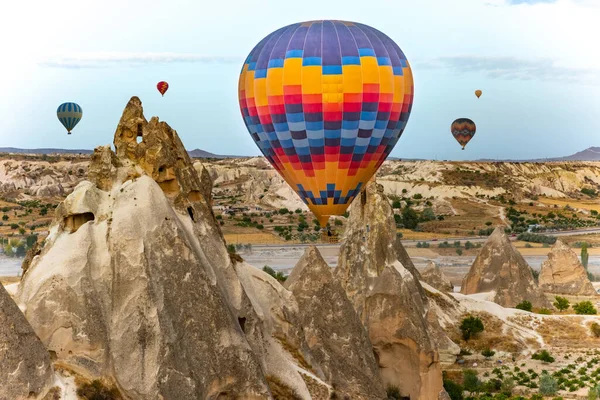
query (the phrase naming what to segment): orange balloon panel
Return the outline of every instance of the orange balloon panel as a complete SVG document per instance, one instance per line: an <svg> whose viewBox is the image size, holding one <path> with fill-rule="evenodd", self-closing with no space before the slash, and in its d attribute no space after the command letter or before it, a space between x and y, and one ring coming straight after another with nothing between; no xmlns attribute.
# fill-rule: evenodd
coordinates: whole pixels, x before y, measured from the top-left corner
<svg viewBox="0 0 600 400"><path fill-rule="evenodd" d="M342 215L390 153L405 129L413 104L413 79L411 69L403 52L389 37L374 28L358 23L325 20L299 23L281 28L264 38L251 52L244 63L239 79L239 102L244 121L254 141L267 159L308 206L324 227L330 215Z"/></svg>

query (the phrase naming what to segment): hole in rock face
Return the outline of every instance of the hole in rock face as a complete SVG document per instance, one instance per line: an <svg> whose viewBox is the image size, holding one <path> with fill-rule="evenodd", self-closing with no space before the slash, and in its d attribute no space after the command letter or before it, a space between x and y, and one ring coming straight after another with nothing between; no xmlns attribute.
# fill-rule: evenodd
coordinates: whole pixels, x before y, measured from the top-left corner
<svg viewBox="0 0 600 400"><path fill-rule="evenodd" d="M188 214L189 214L192 220L193 221L195 222L194 214L193 209L191 206L189 207L187 207Z"/></svg>
<svg viewBox="0 0 600 400"><path fill-rule="evenodd" d="M137 136L139 137L143 137L143 130L142 125L141 123L137 125Z"/></svg>
<svg viewBox="0 0 600 400"><path fill-rule="evenodd" d="M89 221L94 221L95 217L93 213L89 212L85 212L87 213L73 214L68 216L64 218L64 228L71 233L75 232L84 224Z"/></svg>
<svg viewBox="0 0 600 400"><path fill-rule="evenodd" d="M367 192L365 191L364 190L361 194L361 205L364 206L366 205L367 197Z"/></svg>
<svg viewBox="0 0 600 400"><path fill-rule="evenodd" d="M245 317L238 317L238 321L241 328L244 333L246 333L245 329L245 325L246 319Z"/></svg>
<svg viewBox="0 0 600 400"><path fill-rule="evenodd" d="M163 173L165 171L165 167L164 166L160 166L162 167L159 167L158 171L159 173Z"/></svg>

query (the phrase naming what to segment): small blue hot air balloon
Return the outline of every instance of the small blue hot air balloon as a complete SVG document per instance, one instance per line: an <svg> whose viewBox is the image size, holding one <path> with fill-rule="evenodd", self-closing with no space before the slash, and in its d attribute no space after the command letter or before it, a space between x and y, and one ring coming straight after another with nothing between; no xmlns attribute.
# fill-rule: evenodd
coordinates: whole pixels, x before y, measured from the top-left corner
<svg viewBox="0 0 600 400"><path fill-rule="evenodd" d="M82 108L78 104L71 102L67 102L60 105L57 110L57 116L59 120L67 130L70 135L72 130L78 123L82 117Z"/></svg>

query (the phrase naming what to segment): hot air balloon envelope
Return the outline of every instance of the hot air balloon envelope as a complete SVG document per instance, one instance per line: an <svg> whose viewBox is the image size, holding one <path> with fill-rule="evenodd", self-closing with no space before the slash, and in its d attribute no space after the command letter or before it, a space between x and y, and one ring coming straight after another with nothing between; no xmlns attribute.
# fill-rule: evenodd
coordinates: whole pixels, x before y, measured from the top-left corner
<svg viewBox="0 0 600 400"><path fill-rule="evenodd" d="M67 102L60 105L57 110L57 116L59 120L62 124L67 130L68 134L72 133L71 132L81 119L82 117L82 109L77 103Z"/></svg>
<svg viewBox="0 0 600 400"><path fill-rule="evenodd" d="M405 129L413 104L413 77L408 61L399 46L383 33L367 25L350 22L324 20L298 23L283 27L267 36L251 51L243 65L239 80L239 100L243 119L254 141L267 159L308 206L324 227L330 215L342 215L389 154Z"/></svg>
<svg viewBox="0 0 600 400"><path fill-rule="evenodd" d="M157 84L157 88L163 97L169 87L168 83L164 81L162 81Z"/></svg>
<svg viewBox="0 0 600 400"><path fill-rule="evenodd" d="M476 130L476 126L474 122L470 119L466 118L459 118L454 121L451 126L451 132L454 137L461 146L463 150L468 142L472 139L475 134Z"/></svg>
<svg viewBox="0 0 600 400"><path fill-rule="evenodd" d="M481 90L477 90L476 89L475 94L477 97L478 98L480 98L481 94L482 96L482 92Z"/></svg>

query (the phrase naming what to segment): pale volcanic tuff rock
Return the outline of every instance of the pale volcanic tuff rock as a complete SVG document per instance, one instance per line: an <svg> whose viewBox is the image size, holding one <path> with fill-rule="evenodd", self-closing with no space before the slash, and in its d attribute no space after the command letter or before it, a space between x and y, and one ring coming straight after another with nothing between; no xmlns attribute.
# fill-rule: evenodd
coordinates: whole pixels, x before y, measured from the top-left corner
<svg viewBox="0 0 600 400"><path fill-rule="evenodd" d="M441 268L431 261L429 261L427 267L421 275L423 281L442 292L453 292L454 287L453 285L442 272Z"/></svg>
<svg viewBox="0 0 600 400"><path fill-rule="evenodd" d="M187 398L215 399L232 397L263 399L270 396L258 353L252 346L260 346L260 332L255 332L257 318L231 264L224 242L204 194L209 183L200 179L175 132L165 123L153 118L146 124L139 99L133 97L127 106L115 134L116 157L106 148L97 148L90 178L95 182L83 181L60 206L41 255L34 258L20 285L17 296L26 316L43 343L55 353L60 363L89 376L104 376L112 381L130 399ZM244 328L249 334L245 335L241 325L242 318L247 318ZM143 137L141 144L136 142L137 134Z"/></svg>
<svg viewBox="0 0 600 400"><path fill-rule="evenodd" d="M373 349L367 333L340 283L335 281L329 267L317 249L311 246L306 251L294 268L284 285L294 294L301 310L301 321L306 341L315 360L321 368L326 380L331 383L340 397L348 396L353 399L386 399L386 394L379 376L378 366L373 353Z"/></svg>
<svg viewBox="0 0 600 400"><path fill-rule="evenodd" d="M396 243L396 229L391 206L383 193L383 187L372 181L351 205L344 243L341 248L338 266L335 271L335 277L343 286L368 332L375 351L384 385L394 385L399 387L402 394L415 399L436 399L444 394L439 356L438 346L445 345L444 352L454 352L456 348L438 324L428 324L429 311L426 296L418 280L418 271L406 269L399 260L399 255L409 260L400 243Z"/></svg>
<svg viewBox="0 0 600 400"><path fill-rule="evenodd" d="M30 398L40 398L50 389L54 377L49 355L46 349L20 310L1 283L0 286L0 399L15 400Z"/></svg>
<svg viewBox="0 0 600 400"><path fill-rule="evenodd" d="M581 263L578 256L570 247L560 240L557 240L547 258L542 264L541 271L539 277L539 284L541 289L545 292L568 295L581 296L594 296L597 294L592 284L589 280L585 269Z"/></svg>
<svg viewBox="0 0 600 400"><path fill-rule="evenodd" d="M491 300L504 307L513 307L525 300L529 301L537 308L551 308L550 303L538 286L535 281L530 267L522 256L512 244L505 233L503 228L497 227L485 243L475 260L468 273L462 281L461 294L485 293L490 292Z"/></svg>

